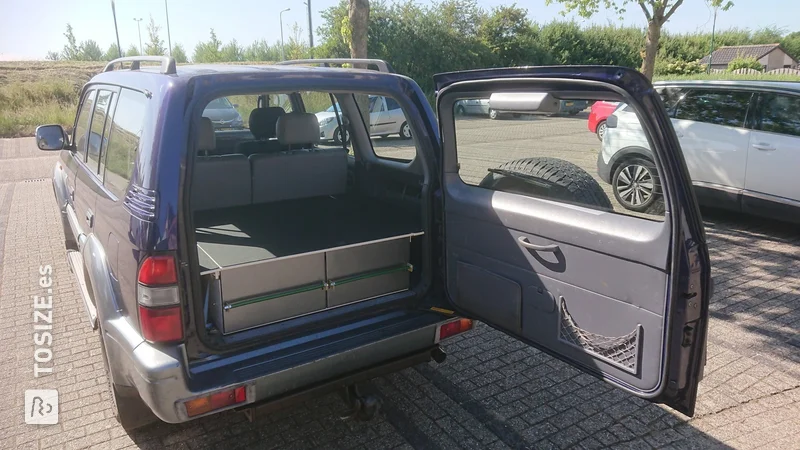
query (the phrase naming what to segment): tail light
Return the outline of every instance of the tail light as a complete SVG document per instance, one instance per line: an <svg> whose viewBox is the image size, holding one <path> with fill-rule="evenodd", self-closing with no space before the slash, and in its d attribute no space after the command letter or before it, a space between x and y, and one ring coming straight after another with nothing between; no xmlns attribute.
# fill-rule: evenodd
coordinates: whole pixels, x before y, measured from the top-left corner
<svg viewBox="0 0 800 450"><path fill-rule="evenodd" d="M437 343L442 340L455 335L461 333L471 330L473 327L473 323L472 319L460 318L440 325L437 329L435 340Z"/></svg>
<svg viewBox="0 0 800 450"><path fill-rule="evenodd" d="M148 256L141 264L138 274L137 299L138 305L140 326L143 337L150 342L171 342L183 340L183 324L178 286L177 271L177 266L174 254Z"/></svg>
<svg viewBox="0 0 800 450"><path fill-rule="evenodd" d="M205 396L186 401L184 404L188 416L193 417L241 403L244 403L247 399L246 386L240 386L233 389L218 392Z"/></svg>

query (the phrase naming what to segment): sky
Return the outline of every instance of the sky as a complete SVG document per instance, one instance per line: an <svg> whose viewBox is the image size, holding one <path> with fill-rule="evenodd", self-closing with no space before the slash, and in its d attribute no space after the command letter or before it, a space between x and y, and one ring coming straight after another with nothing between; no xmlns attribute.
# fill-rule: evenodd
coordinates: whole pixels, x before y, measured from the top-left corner
<svg viewBox="0 0 800 450"><path fill-rule="evenodd" d="M110 0L79 0L66 3L62 0L0 0L0 10L4 19L0 34L0 60L43 59L48 51L60 51L66 42L63 35L67 22L72 25L78 42L93 38L105 52L111 43L116 41ZM292 8L283 14L284 35L288 37L292 25L296 22L307 36L307 15L304 0L168 0L171 42L182 44L190 58L195 45L200 41L208 39L210 27L214 29L220 39L226 43L235 38L241 45L248 45L256 40L265 39L269 42L280 41L279 13L282 9ZM735 0L735 5L729 11L720 13L717 20L717 29L736 27L754 29L766 26L775 26L788 32L800 30L796 20L800 13L800 2L789 0ZM120 41L124 51L130 44L138 45L137 23L133 18L142 18L141 27L143 43L147 41L146 26L150 16L162 27L161 37L167 44L165 0L116 0L115 4ZM703 0L685 0L665 27L668 31L679 32L710 31L712 26L711 13ZM545 6L545 0L516 0L517 6L527 9L531 20L541 23L562 18L560 4ZM621 24L645 27L644 13L633 3L622 17ZM581 23L620 24L619 17L613 13L602 11L591 19L582 19L574 15L567 15ZM338 3L338 0L310 0L312 5L312 19L315 30L322 22L319 12ZM479 5L486 9L513 3L499 0L478 0ZM436 0L420 0L420 3L432 3Z"/></svg>

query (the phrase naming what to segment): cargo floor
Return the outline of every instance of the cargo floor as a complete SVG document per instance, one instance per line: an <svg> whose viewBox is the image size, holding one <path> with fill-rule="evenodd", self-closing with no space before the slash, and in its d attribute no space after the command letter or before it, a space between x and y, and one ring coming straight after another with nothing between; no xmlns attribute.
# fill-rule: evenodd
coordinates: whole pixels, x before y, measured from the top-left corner
<svg viewBox="0 0 800 450"><path fill-rule="evenodd" d="M195 212L194 218L200 265L203 271L239 264L298 254L392 237L421 231L418 211L414 211L375 199L353 196L344 196L340 198L325 197Z"/></svg>

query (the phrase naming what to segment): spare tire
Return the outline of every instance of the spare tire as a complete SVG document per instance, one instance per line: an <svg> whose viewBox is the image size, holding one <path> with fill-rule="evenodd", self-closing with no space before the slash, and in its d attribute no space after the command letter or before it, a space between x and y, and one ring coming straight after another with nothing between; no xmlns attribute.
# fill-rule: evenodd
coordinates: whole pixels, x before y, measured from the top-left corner
<svg viewBox="0 0 800 450"><path fill-rule="evenodd" d="M506 162L495 169L481 181L480 186L490 189L527 195L591 207L591 208L612 211L613 207L608 197L598 182L585 171L576 165L567 161L555 158L543 157L532 157Z"/></svg>

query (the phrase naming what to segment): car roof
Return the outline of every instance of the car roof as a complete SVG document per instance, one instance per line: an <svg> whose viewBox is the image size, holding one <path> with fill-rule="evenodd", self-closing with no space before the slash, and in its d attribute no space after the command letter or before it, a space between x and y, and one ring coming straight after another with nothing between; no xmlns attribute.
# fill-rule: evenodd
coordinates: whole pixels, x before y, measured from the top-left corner
<svg viewBox="0 0 800 450"><path fill-rule="evenodd" d="M655 87L664 86L697 87L743 88L761 90L780 90L800 92L800 82L780 81L748 80L693 80L671 81L666 80L653 83Z"/></svg>

